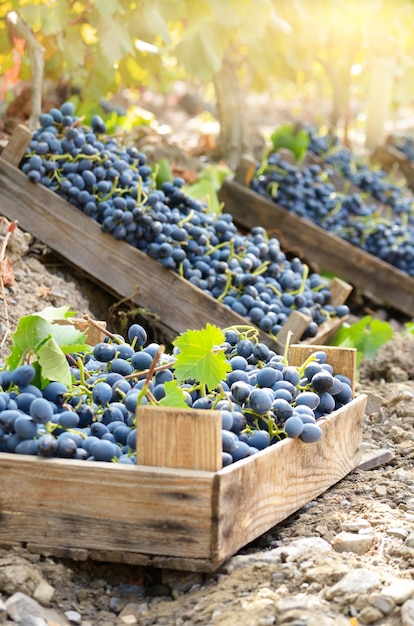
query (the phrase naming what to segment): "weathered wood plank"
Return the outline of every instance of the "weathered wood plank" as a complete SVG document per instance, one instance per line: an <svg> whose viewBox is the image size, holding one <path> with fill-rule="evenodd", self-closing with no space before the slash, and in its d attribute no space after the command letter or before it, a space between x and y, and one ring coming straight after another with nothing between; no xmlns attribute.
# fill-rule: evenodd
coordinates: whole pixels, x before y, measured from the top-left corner
<svg viewBox="0 0 414 626"><path fill-rule="evenodd" d="M21 172L0 159L0 213L12 220L18 220L19 226L44 242L68 263L85 273L91 280L117 296L128 298L151 313L176 335L190 328L197 329L204 327L207 322L223 327L246 323L246 320L175 273L168 270L139 250L102 232L99 224L43 186L34 184ZM269 335L261 334L271 344L276 345Z"/></svg>
<svg viewBox="0 0 414 626"><path fill-rule="evenodd" d="M253 456L246 460L240 461L237 473L232 473L231 466L218 473L219 487L216 508L218 520L217 552L213 560L220 561L229 551L233 553L280 522L340 480L358 465L361 456L362 426L366 396L361 395L326 419L321 425L323 432L322 440L314 444L305 444L298 440L285 440Z"/></svg>
<svg viewBox="0 0 414 626"><path fill-rule="evenodd" d="M95 462L91 463L57 459L46 460L36 457L0 453L0 464L2 476L2 488L0 494L0 543L10 541L27 542L65 548L122 552L137 552L170 556L211 558L211 539L212 531L211 502L213 497L214 473L119 465Z"/></svg>
<svg viewBox="0 0 414 626"><path fill-rule="evenodd" d="M43 186L34 184L17 168L0 158L0 213L9 219L18 221L19 226L44 242L69 264L81 271L92 281L117 297L127 298L153 315L159 320L173 338L190 328L195 329L202 328L209 322L223 328L228 326L245 324L246 320L175 273L168 270L139 250L102 232L99 224ZM294 316L286 321L282 335L275 340L269 335L259 330L260 338L276 351L280 352L286 333L291 330L293 341L300 341L303 329L298 327L297 320ZM325 335L326 329L323 324L320 328L321 337ZM308 341L321 342L319 334Z"/></svg>
<svg viewBox="0 0 414 626"><path fill-rule="evenodd" d="M259 225L265 228L271 233L277 230L282 232L284 244L288 247L298 248L302 250L306 260L320 271L328 271L335 274L355 287L359 288L381 301L386 302L409 316L414 315L414 279L403 272L382 261L308 221L300 218L239 183L227 179L219 192L220 201L224 202L226 210L233 215L235 223L249 229Z"/></svg>
<svg viewBox="0 0 414 626"><path fill-rule="evenodd" d="M327 361L333 368L336 373L342 374L348 377L355 385L356 373L357 349L322 345L317 345L291 344L289 352L289 364L296 366L301 366L312 353L319 350L324 351L327 355Z"/></svg>
<svg viewBox="0 0 414 626"><path fill-rule="evenodd" d="M20 124L15 129L7 144L1 154L1 158L6 161L11 165L18 167L32 138L32 132L24 125Z"/></svg>
<svg viewBox="0 0 414 626"><path fill-rule="evenodd" d="M202 470L215 472L222 468L222 419L219 411L189 409L176 409L159 406L142 405L138 409L136 415L138 436L137 437L137 455L140 465L169 467L180 469Z"/></svg>

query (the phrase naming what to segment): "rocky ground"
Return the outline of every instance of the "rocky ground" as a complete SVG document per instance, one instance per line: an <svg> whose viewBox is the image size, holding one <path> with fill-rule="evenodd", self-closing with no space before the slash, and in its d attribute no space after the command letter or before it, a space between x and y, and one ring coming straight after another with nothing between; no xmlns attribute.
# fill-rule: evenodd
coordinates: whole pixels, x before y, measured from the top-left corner
<svg viewBox="0 0 414 626"><path fill-rule="evenodd" d="M203 574L103 563L67 561L33 554L22 548L0 547L0 624L35 626L79 624L83 626L150 625L259 626L278 625L301 626L414 625L414 370L413 366L414 336L405 334L401 325L397 326L394 339L380 350L374 360L362 363L358 390L368 393L369 401L364 426L364 453L378 452L379 460L372 466L357 468L341 481L231 558L215 574ZM11 334L19 318L48 306L68 305L79 314L89 314L98 319L110 318L116 304L102 291L68 269L28 235L16 230L5 252L15 282L4 288L0 302L0 321L1 359L7 354ZM0 217L0 235L4 237L10 224Z"/></svg>

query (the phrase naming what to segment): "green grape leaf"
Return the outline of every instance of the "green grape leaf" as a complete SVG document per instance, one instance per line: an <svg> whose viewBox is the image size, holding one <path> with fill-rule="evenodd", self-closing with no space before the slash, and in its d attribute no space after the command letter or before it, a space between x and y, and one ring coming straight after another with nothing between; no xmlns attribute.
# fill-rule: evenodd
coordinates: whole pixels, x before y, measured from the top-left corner
<svg viewBox="0 0 414 626"><path fill-rule="evenodd" d="M71 311L68 306L56 307L49 306L51 307L47 307L36 313L39 317L52 322L58 320L62 320L70 318L75 316L75 312Z"/></svg>
<svg viewBox="0 0 414 626"><path fill-rule="evenodd" d="M66 324L52 323L55 321L65 320L73 314L67 307L54 308L49 306L38 313L21 317L12 336L12 343L9 354L6 360L6 364L10 369L14 369L22 363L26 355L31 355L35 358L38 358L38 353L43 344L49 337L53 338L63 357L66 361L65 353L72 352L89 351L89 347L86 344L86 335L70 324Z"/></svg>
<svg viewBox="0 0 414 626"><path fill-rule="evenodd" d="M12 344L9 355L6 360L6 366L13 370L21 364L25 353L30 352L36 352L36 348L45 338L51 334L52 330L52 324L38 315L29 315L21 318L18 322L16 329L12 335Z"/></svg>
<svg viewBox="0 0 414 626"><path fill-rule="evenodd" d="M375 319L368 315L362 318L352 325L343 325L336 334L332 342L336 346L356 348L358 352L359 362L362 358L367 359L372 359L380 347L392 338L394 332L392 326L387 322Z"/></svg>
<svg viewBox="0 0 414 626"><path fill-rule="evenodd" d="M173 343L173 344L179 351L176 357L175 370L175 375L179 381L184 381L188 379L194 379L204 385L210 390L215 389L221 380L225 379L227 372L231 370L231 366L226 360L224 352L218 348L224 342L225 338L224 334L221 329L208 323L205 328L201 330L189 330L179 336Z"/></svg>
<svg viewBox="0 0 414 626"><path fill-rule="evenodd" d="M160 405L168 407L185 408L189 409L189 407L185 400L185 395L183 389L179 387L176 380L167 381L164 385L164 387L166 394L159 402Z"/></svg>
<svg viewBox="0 0 414 626"><path fill-rule="evenodd" d="M156 163L156 179L157 187L161 187L162 183L167 182L172 182L174 178L170 164L169 160L167 158L163 158Z"/></svg>
<svg viewBox="0 0 414 626"><path fill-rule="evenodd" d="M40 367L41 381L42 388L47 385L50 381L58 381L70 386L71 382L71 377L70 368L65 355L56 341L52 336L49 336L37 350L38 363Z"/></svg>
<svg viewBox="0 0 414 626"><path fill-rule="evenodd" d="M304 130L298 129L292 124L287 124L282 126L270 136L274 151L284 148L290 150L294 155L296 160L298 161L305 155L310 141L308 133Z"/></svg>

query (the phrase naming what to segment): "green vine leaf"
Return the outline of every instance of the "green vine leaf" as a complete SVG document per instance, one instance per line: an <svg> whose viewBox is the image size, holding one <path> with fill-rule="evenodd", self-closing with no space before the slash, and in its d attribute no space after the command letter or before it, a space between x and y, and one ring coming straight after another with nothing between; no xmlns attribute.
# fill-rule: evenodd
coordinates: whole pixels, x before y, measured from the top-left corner
<svg viewBox="0 0 414 626"><path fill-rule="evenodd" d="M184 381L188 379L194 379L204 385L210 390L215 389L231 369L230 364L226 362L225 354L219 347L225 340L225 336L221 329L208 323L205 328L201 330L189 330L179 336L173 343L173 344L179 351L176 357L175 370L175 375L179 381Z"/></svg>
<svg viewBox="0 0 414 626"><path fill-rule="evenodd" d="M50 336L37 350L38 364L40 369L41 381L41 389L51 381L58 381L64 383L69 387L71 384L71 377L70 368L64 353L54 338Z"/></svg>
<svg viewBox="0 0 414 626"><path fill-rule="evenodd" d="M70 383L69 367L65 355L70 352L83 352L90 351L90 347L86 343L86 335L70 324L62 324L58 322L64 321L75 314L66 307L55 308L47 307L40 312L20 318L15 331L12 336L12 343L9 354L6 360L6 366L12 371L24 362L26 358L35 365L41 381L57 380Z"/></svg>
<svg viewBox="0 0 414 626"><path fill-rule="evenodd" d="M166 395L159 401L159 405L168 407L183 408L189 408L185 400L185 394L183 389L178 386L176 380L167 381L164 385L165 393Z"/></svg>
<svg viewBox="0 0 414 626"><path fill-rule="evenodd" d="M344 347L356 348L358 353L358 364L363 359L372 359L381 346L392 339L394 332L392 326L387 322L372 318L372 316L367 315L354 324L341 327L336 334L333 341L333 345Z"/></svg>

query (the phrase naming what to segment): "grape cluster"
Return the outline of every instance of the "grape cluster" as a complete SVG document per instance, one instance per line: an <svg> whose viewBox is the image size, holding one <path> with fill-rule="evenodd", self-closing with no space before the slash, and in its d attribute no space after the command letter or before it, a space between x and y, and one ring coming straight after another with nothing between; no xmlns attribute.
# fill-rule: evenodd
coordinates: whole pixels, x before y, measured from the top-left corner
<svg viewBox="0 0 414 626"><path fill-rule="evenodd" d="M325 166L330 166L363 191L371 195L380 202L390 207L394 216L412 215L414 206L412 195L398 184L392 182L385 171L371 167L368 163L354 155L352 151L342 145L337 136L331 133L323 134L318 134L315 129L309 128L308 133L310 142L307 150L320 158Z"/></svg>
<svg viewBox="0 0 414 626"><path fill-rule="evenodd" d="M392 217L388 217L379 213L377 205L365 203L360 193L349 194L337 192L329 176L329 172L316 164L301 168L284 160L278 152L270 154L265 162L259 165L250 184L251 188L261 195L300 217L311 221L320 227L358 247L406 273L414 277L414 224L410 216L406 213Z"/></svg>
<svg viewBox="0 0 414 626"><path fill-rule="evenodd" d="M414 162L414 137L405 135L400 136L395 136L393 139L393 146L404 154L409 160L409 161Z"/></svg>
<svg viewBox="0 0 414 626"><path fill-rule="evenodd" d="M139 462L136 456L136 409L143 404L159 402L166 394L166 383L175 380L174 365L176 353L166 354L158 343L148 342L146 330L139 324L132 324L127 331L128 338L108 334L105 340L91 347L91 352L67 355L73 383L69 386L54 380L42 388L34 385L36 368L30 362L11 370L3 368L0 373L0 452L131 464ZM278 355L257 339L258 331L252 327L232 327L224 331L224 341L220 348L224 352L231 369L215 390L206 393L198 382L190 379L180 383L188 407L221 411L222 421L223 467L251 455L287 437L299 437L305 444L320 440L322 432L317 421L352 400L352 385L348 377L333 372L324 351L316 351L299 367L290 366L284 356Z"/></svg>
<svg viewBox="0 0 414 626"><path fill-rule="evenodd" d="M346 306L332 308L328 281L315 273L308 277L308 268L297 258L288 261L277 238L270 238L263 228L257 227L246 235L239 234L229 213L214 214L199 201L185 194L181 177L156 187L153 170L147 163L145 155L134 147L126 147L105 134L105 124L99 116L92 118L92 129L82 126L70 103L64 103L60 109L54 109L40 117L41 126L35 133L20 167L31 180L46 186L100 224L102 230L144 252L167 268L178 273L190 282L275 338L293 309L310 315L311 320L302 338L316 336L319 326L332 316L345 316L349 311Z"/></svg>

